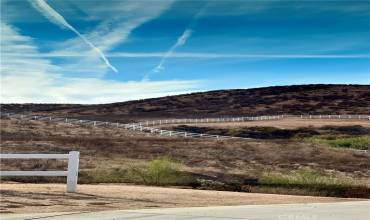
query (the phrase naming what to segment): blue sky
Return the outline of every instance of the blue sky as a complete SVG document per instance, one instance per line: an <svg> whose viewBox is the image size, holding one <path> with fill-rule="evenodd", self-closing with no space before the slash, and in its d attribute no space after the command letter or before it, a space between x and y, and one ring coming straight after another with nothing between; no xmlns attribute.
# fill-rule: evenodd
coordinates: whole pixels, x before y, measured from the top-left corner
<svg viewBox="0 0 370 220"><path fill-rule="evenodd" d="M370 84L370 1L335 1L219 0L71 0L1 0L1 102L72 103L106 103L208 90L246 88L280 85L323 83Z"/></svg>

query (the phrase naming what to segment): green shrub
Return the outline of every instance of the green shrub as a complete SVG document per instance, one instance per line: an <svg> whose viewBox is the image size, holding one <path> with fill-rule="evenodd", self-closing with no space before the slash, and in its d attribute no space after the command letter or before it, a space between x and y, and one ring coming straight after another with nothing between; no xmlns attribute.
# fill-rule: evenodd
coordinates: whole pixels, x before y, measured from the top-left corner
<svg viewBox="0 0 370 220"><path fill-rule="evenodd" d="M350 136L343 136L329 135L327 136L319 136L312 138L308 139L311 141L315 143L320 143L327 144L333 147L344 148L350 148L364 150L369 150L370 148L370 136L360 136L356 137Z"/></svg>
<svg viewBox="0 0 370 220"><path fill-rule="evenodd" d="M342 178L338 178L334 176L326 175L311 169L299 169L285 174L277 173L270 174L266 174L259 180L260 184L265 185L273 186L294 187L317 188L327 188L328 186L333 187L343 187L353 185L351 180Z"/></svg>
<svg viewBox="0 0 370 220"><path fill-rule="evenodd" d="M181 176L179 170L181 166L181 163L172 159L166 155L165 157L160 157L151 161L147 164L143 166L139 167L131 167L129 172L131 177L130 179L136 182L145 184L150 185L158 185L175 184L181 182Z"/></svg>

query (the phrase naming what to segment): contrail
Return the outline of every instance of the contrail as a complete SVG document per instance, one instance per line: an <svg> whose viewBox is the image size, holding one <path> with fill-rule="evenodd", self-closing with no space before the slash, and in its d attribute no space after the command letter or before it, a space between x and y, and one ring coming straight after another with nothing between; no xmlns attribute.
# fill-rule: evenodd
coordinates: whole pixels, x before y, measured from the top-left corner
<svg viewBox="0 0 370 220"><path fill-rule="evenodd" d="M194 27L196 23L196 22L206 8L207 4L206 5L202 7L199 11L192 19L192 20L188 26L185 30L178 38L176 42L167 52L162 58L159 63L159 64L151 71L156 73L162 71L160 70L164 69L164 64L167 58L172 56L175 50L179 47L185 44L189 37L192 35Z"/></svg>
<svg viewBox="0 0 370 220"><path fill-rule="evenodd" d="M43 0L29 0L29 1L34 8L35 8L42 14L52 22L58 25L63 28L67 28L73 32L78 36L97 53L100 57L110 69L117 73L119 71L113 66L112 66L101 50L98 48L93 44L85 37L81 34L62 17L64 16L61 15Z"/></svg>
<svg viewBox="0 0 370 220"><path fill-rule="evenodd" d="M167 52L162 58L159 63L153 70L153 72L158 72L165 68L163 66L165 61L168 57L171 57L177 47L184 45L189 37L190 37L193 31L190 29L186 29L182 34L177 40L176 42Z"/></svg>

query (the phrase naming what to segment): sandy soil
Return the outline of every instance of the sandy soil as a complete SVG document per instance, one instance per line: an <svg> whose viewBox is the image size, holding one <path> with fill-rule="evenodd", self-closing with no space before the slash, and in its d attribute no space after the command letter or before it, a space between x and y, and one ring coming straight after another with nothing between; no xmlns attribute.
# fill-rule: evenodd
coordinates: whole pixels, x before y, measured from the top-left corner
<svg viewBox="0 0 370 220"><path fill-rule="evenodd" d="M67 211L92 211L122 209L135 209L148 208L171 207L187 207L204 206L227 205L268 204L297 203L349 201L355 199L350 199L323 197L297 196L285 195L246 193L184 189L156 187L111 184L97 185L78 185L78 193L65 193L66 184L31 184L9 183L0 183L1 195L0 213L60 212Z"/></svg>
<svg viewBox="0 0 370 220"><path fill-rule="evenodd" d="M258 121L236 122L209 123L186 124L192 126L212 127L219 128L224 128L247 127L253 127L257 126L270 127L275 127L283 129L292 129L302 127L307 127L312 126L312 127L335 126L347 126L360 125L366 127L370 127L370 121L366 120L353 120L349 119L344 120L330 119L305 119L287 118L289 119L280 120ZM171 127L168 125L164 125L161 127ZM173 127L178 125L174 124Z"/></svg>

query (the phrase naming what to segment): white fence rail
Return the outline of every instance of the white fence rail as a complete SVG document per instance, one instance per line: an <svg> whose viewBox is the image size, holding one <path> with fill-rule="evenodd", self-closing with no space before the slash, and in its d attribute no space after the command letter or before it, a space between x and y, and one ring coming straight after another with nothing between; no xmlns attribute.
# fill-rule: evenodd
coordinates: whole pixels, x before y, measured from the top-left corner
<svg viewBox="0 0 370 220"><path fill-rule="evenodd" d="M280 120L286 118L290 118L313 119L351 119L370 120L370 115L272 115L268 116L264 116L242 117L233 117L211 118L206 118L184 119L167 119L148 121L144 121L136 123L134 125L145 126L153 126L169 124L188 124L209 123L213 123L236 122L254 121L275 120Z"/></svg>
<svg viewBox="0 0 370 220"><path fill-rule="evenodd" d="M68 171L0 171L0 176L67 176L67 192L76 192L78 179L79 159L79 151L72 151L67 154L0 154L0 160L7 159L68 159Z"/></svg>
<svg viewBox="0 0 370 220"><path fill-rule="evenodd" d="M250 121L273 120L280 120L286 118L316 119L347 119L370 120L370 115L289 115L285 114L279 115L252 116L246 117L231 117L209 118L172 119L165 119L149 121L144 121L136 123L128 123L111 122L87 120L72 118L63 118L59 117L43 116L24 114L2 113L1 117L15 118L23 120L36 120L47 121L57 123L77 124L95 126L101 126L117 128L121 128L129 130L148 133L152 135L168 136L172 137L195 138L224 139L252 139L250 138L234 137L230 136L214 135L203 133L196 133L181 131L177 131L154 128L154 126L169 124L187 124L210 123L240 122Z"/></svg>

